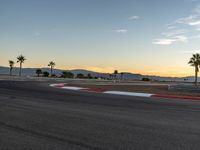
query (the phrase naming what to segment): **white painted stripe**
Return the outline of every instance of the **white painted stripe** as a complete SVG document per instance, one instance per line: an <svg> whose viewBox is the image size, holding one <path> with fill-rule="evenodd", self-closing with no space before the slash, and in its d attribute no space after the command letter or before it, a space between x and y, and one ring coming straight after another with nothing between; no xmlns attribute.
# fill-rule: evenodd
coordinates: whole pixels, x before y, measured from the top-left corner
<svg viewBox="0 0 200 150"><path fill-rule="evenodd" d="M107 91L102 93L111 94L118 95L131 96L144 97L150 97L154 94L144 93L139 93L131 92L127 92L113 91Z"/></svg>
<svg viewBox="0 0 200 150"><path fill-rule="evenodd" d="M64 86L66 84L64 83L61 83L57 84L51 84L49 85L53 87L60 86Z"/></svg>
<svg viewBox="0 0 200 150"><path fill-rule="evenodd" d="M60 88L62 88L63 89L72 90L76 90L79 91L77 90L89 89L87 88L75 87L69 86L65 86Z"/></svg>
<svg viewBox="0 0 200 150"><path fill-rule="evenodd" d="M120 95L125 96L129 96L144 97L150 97L154 94L146 93L141 93L129 92L115 91L105 91L107 92L103 92L101 93L109 94ZM68 90L73 90L77 91L81 90L90 89L88 88L77 87L69 86L65 86L65 83L62 83L58 84L50 84L50 86L54 87L61 86L60 88Z"/></svg>

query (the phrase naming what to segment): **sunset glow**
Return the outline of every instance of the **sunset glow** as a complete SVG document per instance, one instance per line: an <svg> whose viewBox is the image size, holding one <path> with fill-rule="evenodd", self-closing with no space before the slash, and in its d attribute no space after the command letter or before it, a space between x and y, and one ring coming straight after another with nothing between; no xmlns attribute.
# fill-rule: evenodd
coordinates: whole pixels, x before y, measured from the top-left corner
<svg viewBox="0 0 200 150"><path fill-rule="evenodd" d="M120 1L112 0L83 0L70 1L58 0L59 1L51 0L37 0L33 1L21 0L17 1L13 0L9 1L4 0L0 0L0 16L1 20L0 35L0 66L8 66L8 60L12 60L16 61L16 56L23 54L27 59L24 67L38 68L43 67L47 67L48 62L52 60L56 62L56 68L69 70L72 69L85 69L98 72L103 72L112 73L116 69L120 72L128 72L148 75L171 76L175 77L194 76L194 68L188 65L188 62L193 53L200 53L200 2L191 0L175 0L163 1L157 0L151 1L143 0L139 1L131 0Z"/></svg>

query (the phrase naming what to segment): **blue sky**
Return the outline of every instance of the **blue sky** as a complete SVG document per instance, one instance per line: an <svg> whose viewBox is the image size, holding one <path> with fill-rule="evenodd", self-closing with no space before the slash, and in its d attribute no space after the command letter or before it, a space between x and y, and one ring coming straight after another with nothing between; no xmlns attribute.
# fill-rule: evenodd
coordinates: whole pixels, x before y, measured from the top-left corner
<svg viewBox="0 0 200 150"><path fill-rule="evenodd" d="M200 1L196 0L136 0L0 0L0 50L1 54L0 65L6 66L9 59L16 60L17 55L22 54L27 57L27 62L23 65L26 67L46 67L50 60L54 60L58 68L67 69L81 68L104 72L111 72L115 69L122 71L128 71L136 73L161 75L164 76L181 76L193 74L193 69L187 63L192 53L200 52Z"/></svg>

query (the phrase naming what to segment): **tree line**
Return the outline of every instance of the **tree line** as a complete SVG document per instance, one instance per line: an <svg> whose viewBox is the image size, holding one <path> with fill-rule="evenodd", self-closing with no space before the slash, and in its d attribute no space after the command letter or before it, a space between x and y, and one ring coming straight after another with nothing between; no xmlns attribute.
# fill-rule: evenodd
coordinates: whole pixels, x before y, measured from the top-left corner
<svg viewBox="0 0 200 150"><path fill-rule="evenodd" d="M189 64L195 68L195 80L194 82L196 87L198 83L198 74L200 66L200 55L198 52L197 54L193 54L188 63ZM48 76L54 77L53 70L56 64L54 61L50 61L48 65L50 68L50 75L49 72L45 71L44 72L40 69L37 69L36 71L37 76L38 74L38 78L41 74L45 77L50 77ZM21 76L22 72L22 66L23 64L26 60L25 56L21 55L20 54L17 58L17 63L19 63L19 76ZM118 76L119 73L120 75L120 79L123 79L124 72L118 73L118 70L114 70L114 73L109 75L109 78L114 80L119 79ZM74 78L74 74L68 71L63 71L60 77L67 78ZM91 74L89 74L86 76L85 76L82 74L77 74L76 78L87 78L91 79L94 78L98 78L96 77L92 77ZM10 75L12 75L12 71L14 67L15 63L13 60L12 60L7 61L9 62L10 71Z"/></svg>
<svg viewBox="0 0 200 150"><path fill-rule="evenodd" d="M53 61L51 61L48 63L48 67L50 67L50 74L48 71L44 71L41 69L36 69L36 71L35 72L38 77L56 77L58 76L53 73L53 70L56 65L57 64ZM63 71L59 77L64 78L73 78L90 79L97 79L99 78L95 76L93 77L90 73L86 75L85 75L81 73L80 73L75 76L72 72L68 71ZM23 75L22 74L22 69L23 65L27 59L23 55L19 55L16 62L19 63L20 67L19 65L19 76ZM123 79L123 77L124 73L118 73L118 70L114 70L113 74L109 74L109 78L107 79L114 79L112 80ZM12 72L15 64L16 63L12 60L7 61L9 62L10 72L9 74L12 76ZM118 76L118 74L120 74L120 79Z"/></svg>

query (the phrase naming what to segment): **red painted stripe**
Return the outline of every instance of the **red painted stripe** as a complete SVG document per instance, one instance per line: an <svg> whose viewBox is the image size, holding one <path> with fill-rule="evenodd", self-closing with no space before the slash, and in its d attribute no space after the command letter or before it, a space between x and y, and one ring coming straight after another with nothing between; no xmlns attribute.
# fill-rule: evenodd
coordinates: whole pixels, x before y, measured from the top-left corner
<svg viewBox="0 0 200 150"><path fill-rule="evenodd" d="M164 98L168 98L181 99L194 100L200 100L200 97L184 96L180 96L172 95L162 95L156 94L151 96L152 97Z"/></svg>
<svg viewBox="0 0 200 150"><path fill-rule="evenodd" d="M154 94L150 97L164 98L179 99L194 100L200 100L200 97L186 96L169 95L158 94ZM97 88L89 88L87 89L82 89L79 91L91 92L102 93L108 91L103 89ZM61 88L65 86L65 84L56 84L58 85L54 85L54 87Z"/></svg>

